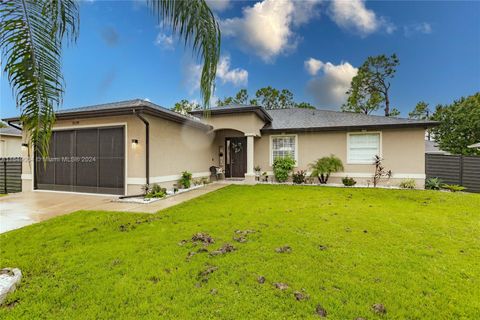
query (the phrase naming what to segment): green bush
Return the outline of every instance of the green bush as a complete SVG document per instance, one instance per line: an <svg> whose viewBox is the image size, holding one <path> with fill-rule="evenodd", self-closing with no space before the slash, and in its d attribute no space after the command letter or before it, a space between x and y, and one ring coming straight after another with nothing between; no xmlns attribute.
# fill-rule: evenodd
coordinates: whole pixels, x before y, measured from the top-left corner
<svg viewBox="0 0 480 320"><path fill-rule="evenodd" d="M354 179L347 176L347 177L342 178L342 182L344 185L345 186L350 187L348 186L353 186L357 183Z"/></svg>
<svg viewBox="0 0 480 320"><path fill-rule="evenodd" d="M342 160L332 154L327 157L323 157L309 165L312 170L311 177L317 177L321 184L326 184L331 173L340 171L344 170Z"/></svg>
<svg viewBox="0 0 480 320"><path fill-rule="evenodd" d="M295 165L295 160L290 156L285 156L287 157L280 158L276 158L273 163L273 167L274 175L277 181L279 182L283 182L287 181L289 175L293 169Z"/></svg>
<svg viewBox="0 0 480 320"><path fill-rule="evenodd" d="M298 171L292 175L292 179L294 184L302 184L306 182L306 171L302 170L301 170L299 171Z"/></svg>
<svg viewBox="0 0 480 320"><path fill-rule="evenodd" d="M399 185L401 187L399 188L408 189L414 189L416 187L416 183L414 179L405 179L401 181Z"/></svg>
<svg viewBox="0 0 480 320"><path fill-rule="evenodd" d="M451 192L455 192L462 191L466 189L467 188L459 185L453 185L443 184L441 187L444 189L450 190Z"/></svg>
<svg viewBox="0 0 480 320"><path fill-rule="evenodd" d="M190 188L191 184L192 177L192 173L188 172L189 171L185 171L181 173L183 174L182 175L180 181L180 185L184 187L183 188L187 189Z"/></svg>
<svg viewBox="0 0 480 320"><path fill-rule="evenodd" d="M148 191L145 196L145 198L162 198L166 196L166 188L163 188L158 185L159 184L154 184L151 186L149 186Z"/></svg>
<svg viewBox="0 0 480 320"><path fill-rule="evenodd" d="M430 178L425 181L425 189L434 190L440 190L442 185L442 180L438 178L434 177L435 178Z"/></svg>

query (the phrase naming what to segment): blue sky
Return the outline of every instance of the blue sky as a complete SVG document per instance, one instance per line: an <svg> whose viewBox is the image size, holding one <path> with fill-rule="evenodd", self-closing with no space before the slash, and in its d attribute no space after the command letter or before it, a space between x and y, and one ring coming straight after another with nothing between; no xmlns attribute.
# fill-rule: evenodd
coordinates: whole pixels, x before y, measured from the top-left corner
<svg viewBox="0 0 480 320"><path fill-rule="evenodd" d="M210 2L221 24L222 34L222 58L219 67L215 96L222 98L246 87L252 95L259 88L267 85L292 90L297 101L308 101L319 108L338 109L345 98L344 94L357 69L368 55L396 53L401 58L396 77L392 80L391 95L392 105L406 115L418 101L423 100L431 104L447 103L480 90L480 2L416 1L288 1L266 0L259 2L223 1ZM136 98L146 98L165 107L170 107L180 99L199 100L198 82L200 63L193 58L189 48L185 48L168 30L160 27L142 0L128 1L90 1L81 2L80 37L76 44L66 47L64 51L64 72L66 87L63 108L80 106ZM18 115L9 84L2 73L0 88L0 118Z"/></svg>

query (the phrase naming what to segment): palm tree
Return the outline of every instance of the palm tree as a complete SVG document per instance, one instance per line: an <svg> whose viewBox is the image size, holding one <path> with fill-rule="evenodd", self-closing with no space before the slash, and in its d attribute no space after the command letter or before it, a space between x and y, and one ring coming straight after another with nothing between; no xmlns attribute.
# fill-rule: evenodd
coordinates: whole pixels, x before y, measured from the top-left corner
<svg viewBox="0 0 480 320"><path fill-rule="evenodd" d="M0 0L0 47L2 51L2 66L12 88L17 106L21 111L21 120L30 142L40 151L43 156L47 155L52 126L55 120L55 109L61 106L65 85L61 69L61 54L64 41L75 42L78 36L79 12L77 0ZM191 44L193 52L203 60L203 67L200 88L205 107L208 107L214 86L217 65L220 53L220 28L212 12L204 0L148 0L149 8L159 21L168 26L187 44Z"/></svg>
<svg viewBox="0 0 480 320"><path fill-rule="evenodd" d="M333 155L328 156L320 158L313 163L309 165L312 171L311 176L313 177L317 177L321 184L326 184L328 180L331 173L340 171L344 169L342 161L337 157Z"/></svg>

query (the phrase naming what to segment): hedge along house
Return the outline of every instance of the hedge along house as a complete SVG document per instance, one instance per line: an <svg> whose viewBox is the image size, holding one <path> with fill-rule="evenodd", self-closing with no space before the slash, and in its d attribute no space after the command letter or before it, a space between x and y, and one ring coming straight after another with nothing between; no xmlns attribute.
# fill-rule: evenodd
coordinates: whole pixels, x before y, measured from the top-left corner
<svg viewBox="0 0 480 320"><path fill-rule="evenodd" d="M388 184L397 184L405 178L415 179L418 186L422 186L425 178L424 141L425 129L435 122L392 118L352 113L305 109L289 109L267 110L259 106L241 105L210 109L206 115L203 110L192 111L191 116L184 116L144 100L126 101L58 111L50 146L50 154L45 166L42 159L24 161L22 178L23 190L45 190L127 195L140 194L145 183L157 183L170 189L178 180L182 171L192 172L194 178L210 176L209 167L214 166L222 167L227 178L242 178L247 183L255 183L255 165L272 176L272 162L275 157L289 155L293 156L297 163L295 170L307 170L310 163L321 157L334 154L344 162L345 171L332 175L329 181L339 183L342 176L354 177L362 185L372 179L374 171L373 156L378 154L384 158L384 165L394 173ZM18 123L18 118L4 119L11 124ZM32 150L25 150L23 156L28 157L33 154Z"/></svg>

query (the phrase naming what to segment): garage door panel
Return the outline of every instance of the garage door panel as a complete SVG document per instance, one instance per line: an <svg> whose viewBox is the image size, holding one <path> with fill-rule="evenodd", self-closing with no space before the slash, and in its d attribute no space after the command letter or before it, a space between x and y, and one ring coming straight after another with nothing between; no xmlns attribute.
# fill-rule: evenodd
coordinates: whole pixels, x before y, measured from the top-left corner
<svg viewBox="0 0 480 320"><path fill-rule="evenodd" d="M123 159L99 159L99 187L118 188L123 187L124 181L124 174L123 176L124 168L124 164Z"/></svg>
<svg viewBox="0 0 480 320"><path fill-rule="evenodd" d="M96 157L98 149L98 129L85 129L83 130L78 130L76 133L76 155L79 157Z"/></svg>
<svg viewBox="0 0 480 320"><path fill-rule="evenodd" d="M107 129L103 129L99 130L99 157L104 158L124 158L124 143L125 143L123 135L123 129L119 128L111 128Z"/></svg>
<svg viewBox="0 0 480 320"><path fill-rule="evenodd" d="M122 126L113 128L102 128L54 131L52 135L50 153L51 161L46 162L45 168L42 160L36 161L36 184L38 189L95 193L118 194L124 194L125 151L124 130Z"/></svg>

